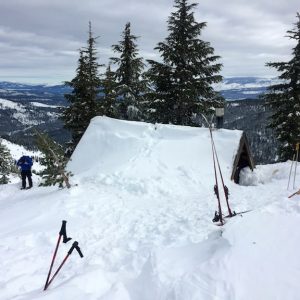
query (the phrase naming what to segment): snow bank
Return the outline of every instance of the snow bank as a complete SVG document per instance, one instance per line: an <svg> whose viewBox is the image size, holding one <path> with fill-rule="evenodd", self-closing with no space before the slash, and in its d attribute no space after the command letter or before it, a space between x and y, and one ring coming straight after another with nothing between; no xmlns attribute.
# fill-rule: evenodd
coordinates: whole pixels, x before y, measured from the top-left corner
<svg viewBox="0 0 300 300"><path fill-rule="evenodd" d="M151 189L164 189L166 193L183 191L182 186L186 186L186 190L189 194L191 189L195 187L195 179L198 186L208 187L214 183L214 172L212 160L210 135L208 128L200 128L179 126L125 121L102 117L96 117L92 121L73 154L69 166L70 170L79 177L96 182L118 185L131 191L135 189L137 193L146 194ZM213 132L218 154L224 177L229 180L231 176L233 163L239 144L242 132L222 129Z"/></svg>
<svg viewBox="0 0 300 300"><path fill-rule="evenodd" d="M75 175L70 179L73 186L70 190L53 187L38 188L36 180L32 190L19 191L19 182L0 186L0 300L51 300L64 299L87 300L246 300L260 299L269 300L279 299L294 300L299 298L300 287L298 283L300 264L297 250L300 246L300 234L297 229L300 221L300 196L286 198L292 191L286 191L290 162L257 167L251 176L245 169L244 179L249 185L239 186L228 180L236 141L240 133L223 130L213 132L228 189L231 208L237 212L250 211L227 220L224 227L215 226L211 220L217 205L216 198L213 192L212 161L209 145L209 134L207 129L157 125L112 120L107 118L95 118L76 150L69 167ZM62 220L67 220L67 234L78 241L84 256L82 260L75 251L45 293L43 289ZM70 243L60 245L54 270L64 258L70 247ZM296 186L300 186L300 171L296 178ZM222 201L223 212L227 215L226 206Z"/></svg>

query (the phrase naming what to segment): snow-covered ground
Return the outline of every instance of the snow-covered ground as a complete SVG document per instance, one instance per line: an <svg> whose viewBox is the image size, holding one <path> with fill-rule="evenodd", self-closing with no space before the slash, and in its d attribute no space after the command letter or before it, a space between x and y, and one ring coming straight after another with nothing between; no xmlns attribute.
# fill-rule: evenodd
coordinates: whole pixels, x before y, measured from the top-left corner
<svg viewBox="0 0 300 300"><path fill-rule="evenodd" d="M75 152L69 165L74 175L71 180L74 186L70 189L60 190L56 187L37 187L24 191L19 190L20 182L0 186L0 299L31 300L43 299L52 300L62 299L87 300L191 300L250 300L299 299L300 287L298 281L300 273L299 246L300 196L287 199L292 190L287 190L290 162L256 167L254 174L249 170L242 171L242 185L237 185L230 181L232 155L240 133L223 130L213 132L226 183L230 192L230 204L234 211L252 211L226 220L226 225L220 228L211 222L217 203L213 191L213 166L207 129L144 124L131 122L117 122L103 118L95 118ZM73 252L47 291L43 289L62 220L67 220L67 234L79 242L84 258ZM54 271L67 253L72 242L60 245ZM296 178L296 188L300 187L299 172ZM223 202L224 215L227 208Z"/></svg>
<svg viewBox="0 0 300 300"><path fill-rule="evenodd" d="M42 154L38 151L33 151L25 149L23 146L14 144L9 141L5 139L1 139L2 144L6 146L8 148L13 159L18 160L22 155L35 156L39 156Z"/></svg>
<svg viewBox="0 0 300 300"><path fill-rule="evenodd" d="M42 155L40 151L35 151L27 150L24 146L20 145L17 145L5 139L0 139L3 145L7 147L13 159L13 160L17 162L21 157L21 156L26 155L36 158L41 156ZM32 169L33 173L41 171L44 167L40 165L40 163L35 160ZM13 175L10 179L12 183L15 183L19 181L19 178L14 177ZM40 182L39 177L34 175L33 175L38 182Z"/></svg>
<svg viewBox="0 0 300 300"><path fill-rule="evenodd" d="M21 112L22 112L26 111L24 110L24 106L16 102L10 101L11 100L1 99L0 97L0 107L3 108L7 108L17 110Z"/></svg>
<svg viewBox="0 0 300 300"><path fill-rule="evenodd" d="M40 123L35 120L32 120L32 119L28 113L28 112L27 108L23 105L19 103L12 101L0 98L0 109L11 109L16 111L12 114L13 119L14 119L25 125L37 125Z"/></svg>
<svg viewBox="0 0 300 300"><path fill-rule="evenodd" d="M49 108L57 108L61 106L54 105L50 105L38 102L30 102L30 104L36 107Z"/></svg>
<svg viewBox="0 0 300 300"><path fill-rule="evenodd" d="M10 153L13 160L16 162L22 157L20 156L27 155L33 157L34 159L33 158L32 176L36 183L37 184L41 183L41 178L37 175L35 173L40 171L44 168L40 164L36 159L42 155L40 151L33 151L25 149L24 146L14 144L9 141L4 139L0 139L2 145L6 146ZM10 183L14 184L16 183L20 183L20 178L21 178L20 174L11 174L9 177ZM0 194L0 198L1 200L1 196Z"/></svg>

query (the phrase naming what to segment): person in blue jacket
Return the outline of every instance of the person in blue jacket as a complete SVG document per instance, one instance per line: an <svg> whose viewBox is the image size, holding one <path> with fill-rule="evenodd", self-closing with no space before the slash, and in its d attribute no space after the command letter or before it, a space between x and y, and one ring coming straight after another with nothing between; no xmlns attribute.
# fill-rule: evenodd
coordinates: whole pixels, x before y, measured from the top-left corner
<svg viewBox="0 0 300 300"><path fill-rule="evenodd" d="M17 162L17 164L21 169L22 184L22 188L20 189L26 189L26 177L28 180L28 185L29 183L28 189L32 188L32 177L31 168L33 164L32 159L31 157L23 155Z"/></svg>

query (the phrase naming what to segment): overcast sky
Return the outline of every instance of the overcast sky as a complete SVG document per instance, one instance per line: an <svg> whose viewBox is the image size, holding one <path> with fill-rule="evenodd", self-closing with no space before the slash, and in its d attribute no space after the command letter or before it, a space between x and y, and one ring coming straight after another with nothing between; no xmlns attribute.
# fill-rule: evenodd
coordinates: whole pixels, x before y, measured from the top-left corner
<svg viewBox="0 0 300 300"><path fill-rule="evenodd" d="M112 55L111 46L119 41L126 22L131 22L132 33L140 37L138 41L141 57L158 59L157 52L153 50L157 43L164 40L167 35L167 20L173 8L173 0L0 0L0 80L39 83L60 83L65 80L69 80L74 77L78 56L78 49L86 45L89 19L91 21L95 36L99 36L97 47L99 56L99 63L107 64L108 58ZM296 20L296 13L300 10L299 0L197 0L198 5L195 11L195 17L198 22L207 22L207 27L203 30L201 39L208 41L215 50L215 54L222 57L223 68L220 74L226 77L239 76L258 76L269 77L279 75L273 70L264 66L267 61L285 61L289 59L294 42L285 36L287 30L292 29Z"/></svg>

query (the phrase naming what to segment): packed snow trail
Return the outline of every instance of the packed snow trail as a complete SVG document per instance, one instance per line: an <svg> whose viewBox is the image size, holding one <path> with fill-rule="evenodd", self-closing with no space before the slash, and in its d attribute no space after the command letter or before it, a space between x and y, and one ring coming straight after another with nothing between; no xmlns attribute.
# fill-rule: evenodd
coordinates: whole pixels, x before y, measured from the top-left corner
<svg viewBox="0 0 300 300"><path fill-rule="evenodd" d="M229 181L231 154L219 146L230 141L230 132L216 133L216 147L223 150L220 157L229 191L232 210L238 211L253 210L249 213L226 220L226 225L220 229L211 222L217 203L213 193L212 160L210 151L199 154L199 139L206 145L209 132L186 127L163 126L155 128L148 125L127 123L130 129L123 127L111 129L112 125L90 134L94 144L86 144L84 138L70 165L74 175L70 180L78 185L68 190L55 187L37 187L37 177L33 190L20 191L19 178L10 184L0 186L0 300L68 299L83 300L142 300L198 299L209 300L298 299L300 288L298 283L300 264L297 251L300 245L300 234L297 229L300 219L300 196L296 196L291 200L286 199L290 192L286 188L290 164L286 163L263 166L258 166L254 173L247 169L242 172L243 187ZM67 220L67 234L78 242L84 256L83 260L74 252L57 277L45 293L43 289L62 220ZM60 245L54 270L63 259L70 247L70 243ZM178 160L181 153L188 153L182 160ZM108 145L104 149L103 142Z"/></svg>

